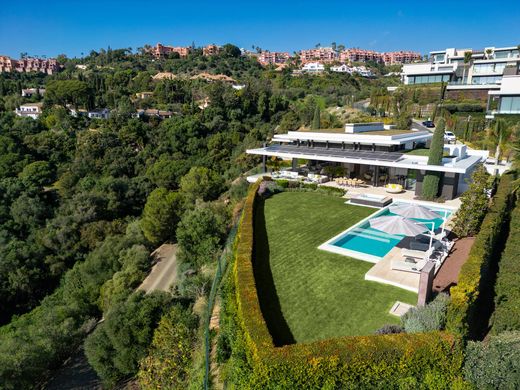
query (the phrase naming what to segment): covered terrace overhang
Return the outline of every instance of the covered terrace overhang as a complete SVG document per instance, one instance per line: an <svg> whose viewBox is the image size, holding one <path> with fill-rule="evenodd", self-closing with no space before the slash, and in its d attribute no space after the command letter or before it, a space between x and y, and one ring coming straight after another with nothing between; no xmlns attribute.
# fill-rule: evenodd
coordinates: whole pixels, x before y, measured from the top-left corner
<svg viewBox="0 0 520 390"><path fill-rule="evenodd" d="M453 163L441 165L427 165L427 158L419 156L410 156L405 154L394 152L351 150L316 148L302 148L292 145L271 145L266 147L255 149L250 149L246 151L248 154L265 156L273 156L285 159L299 159L356 164L386 167L390 167L440 172L465 174L474 165L481 161L481 156L469 155L464 158Z"/></svg>

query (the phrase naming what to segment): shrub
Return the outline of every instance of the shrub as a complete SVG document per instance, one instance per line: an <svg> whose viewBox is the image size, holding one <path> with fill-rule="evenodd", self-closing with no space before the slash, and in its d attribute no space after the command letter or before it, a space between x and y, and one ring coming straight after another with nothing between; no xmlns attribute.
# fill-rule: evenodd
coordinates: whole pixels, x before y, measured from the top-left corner
<svg viewBox="0 0 520 390"><path fill-rule="evenodd" d="M438 123L434 132L431 144L428 160L428 165L441 165L443 156L444 144L444 137L445 121L441 118ZM427 171L423 181L422 194L423 198L428 199L435 199L439 193L439 184L442 177L441 172Z"/></svg>
<svg viewBox="0 0 520 390"><path fill-rule="evenodd" d="M261 310L256 289L253 263L263 259L253 259L254 235L254 215L259 183L255 183L246 200L237 237L235 256L234 275L236 292L237 320L240 329L234 343L234 372L230 375L236 388L274 388L281 389L304 388L375 388L396 387L396 383L403 379L413 378L417 384L432 376L442 383L451 383L460 373L462 361L462 353L460 345L452 335L444 332L432 332L424 334L392 334L376 336L343 337L302 344L297 344L275 347Z"/></svg>
<svg viewBox="0 0 520 390"><path fill-rule="evenodd" d="M377 335L394 334L403 333L405 329L401 326L393 324L387 324L378 329L373 333Z"/></svg>
<svg viewBox="0 0 520 390"><path fill-rule="evenodd" d="M277 184L281 187L283 188L287 188L289 185L289 181L284 179L279 179L275 180L276 183Z"/></svg>
<svg viewBox="0 0 520 390"><path fill-rule="evenodd" d="M492 336L487 343L483 342L469 342L466 348L466 359L463 372L467 381L471 382L477 389L516 389L520 388L520 332L505 332L498 336Z"/></svg>
<svg viewBox="0 0 520 390"><path fill-rule="evenodd" d="M520 242L517 237L520 237L520 200L517 204L511 215L510 228L509 234L505 249L500 260L499 269L495 286L495 311L493 315L491 323L493 333L497 334L504 331L513 330L520 331Z"/></svg>
<svg viewBox="0 0 520 390"><path fill-rule="evenodd" d="M491 293L494 276L492 271L499 255L497 249L504 230L510 209L511 188L514 172L502 175L498 188L488 212L481 225L480 230L471 249L468 258L461 269L457 286L453 287L450 292L451 298L448 311L447 329L465 338L474 336L479 331L478 327L482 324L484 314L481 309L484 303L483 297L487 296Z"/></svg>
<svg viewBox="0 0 520 390"><path fill-rule="evenodd" d="M137 375L139 383L141 389L169 389L185 387L191 360L191 355L195 338L196 318L190 311L178 306L174 306L169 312L162 317L157 328L154 332L152 343L148 353L147 357L141 360L138 375Z"/></svg>
<svg viewBox="0 0 520 390"><path fill-rule="evenodd" d="M427 332L444 329L446 322L446 314L449 301L449 297L447 294L441 293L430 303L423 307L411 308L401 319L404 329L408 333L416 333Z"/></svg>
<svg viewBox="0 0 520 390"><path fill-rule="evenodd" d="M485 168L481 165L473 172L468 190L461 195L461 206L457 212L453 220L453 232L460 237L470 236L475 235L478 231L486 214L489 205L488 192L490 188L489 181L490 176L487 172Z"/></svg>

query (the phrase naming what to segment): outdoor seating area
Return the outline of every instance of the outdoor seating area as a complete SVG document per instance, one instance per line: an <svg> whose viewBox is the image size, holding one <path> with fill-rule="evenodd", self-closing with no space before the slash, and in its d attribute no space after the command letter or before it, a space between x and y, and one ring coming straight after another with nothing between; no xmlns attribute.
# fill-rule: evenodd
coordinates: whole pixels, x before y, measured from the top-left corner
<svg viewBox="0 0 520 390"><path fill-rule="evenodd" d="M340 186L347 187L359 187L366 186L366 184L364 180L353 178L355 179L351 179L344 177L340 177L342 178L335 178L334 181L336 183Z"/></svg>
<svg viewBox="0 0 520 390"><path fill-rule="evenodd" d="M404 189L402 185L400 184L387 184L385 187L386 192L395 194L396 193L400 193L404 191Z"/></svg>

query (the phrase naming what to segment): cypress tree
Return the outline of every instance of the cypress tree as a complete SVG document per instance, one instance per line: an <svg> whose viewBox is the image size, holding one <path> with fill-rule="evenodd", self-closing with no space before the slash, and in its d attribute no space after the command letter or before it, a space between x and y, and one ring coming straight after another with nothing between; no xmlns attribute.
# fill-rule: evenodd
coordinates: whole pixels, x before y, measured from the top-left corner
<svg viewBox="0 0 520 390"><path fill-rule="evenodd" d="M428 160L428 165L441 165L443 156L444 144L444 138L445 122L443 118L441 118L438 123L434 132L430 148ZM440 179L441 179L441 172L431 171L427 171L423 181L422 196L426 199L434 199L438 196Z"/></svg>
<svg viewBox="0 0 520 390"><path fill-rule="evenodd" d="M320 117L320 109L318 105L316 105L313 118L311 127L313 130L317 130L321 128Z"/></svg>

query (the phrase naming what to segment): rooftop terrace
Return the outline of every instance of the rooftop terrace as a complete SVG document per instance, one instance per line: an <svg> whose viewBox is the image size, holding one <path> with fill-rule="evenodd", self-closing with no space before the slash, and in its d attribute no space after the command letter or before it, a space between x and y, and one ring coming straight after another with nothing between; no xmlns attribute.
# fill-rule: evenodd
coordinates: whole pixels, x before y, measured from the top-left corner
<svg viewBox="0 0 520 390"><path fill-rule="evenodd" d="M365 131L361 133L355 133L355 135L369 135L384 136L388 136L406 134L412 134L416 132L412 130L402 130L392 129L390 130L383 130ZM318 133L341 134L348 134L345 132L345 128L332 128L328 129L301 129L297 132L308 133ZM352 134L353 133L347 133Z"/></svg>

